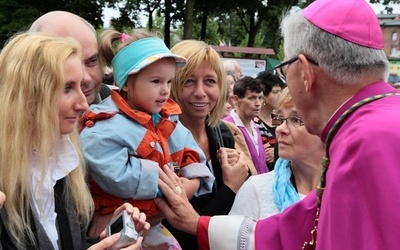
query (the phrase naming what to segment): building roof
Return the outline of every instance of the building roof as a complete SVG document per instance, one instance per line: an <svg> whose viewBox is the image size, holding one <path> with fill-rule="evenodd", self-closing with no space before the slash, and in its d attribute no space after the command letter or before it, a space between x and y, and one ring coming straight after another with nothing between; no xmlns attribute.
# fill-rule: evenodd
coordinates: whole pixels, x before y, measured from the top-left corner
<svg viewBox="0 0 400 250"><path fill-rule="evenodd" d="M392 14L377 14L377 17L381 26L399 26L400 24L400 14L396 13Z"/></svg>
<svg viewBox="0 0 400 250"><path fill-rule="evenodd" d="M257 57L261 57L263 55L267 55L272 56L270 55L275 55L275 51L273 49L269 48L260 48L250 47L230 46L224 46L212 45L212 49L213 47L214 49L222 54L225 53L236 53L253 54L259 56Z"/></svg>
<svg viewBox="0 0 400 250"><path fill-rule="evenodd" d="M377 14L377 18L380 19L395 19L397 15L398 16L400 15L398 14Z"/></svg>
<svg viewBox="0 0 400 250"><path fill-rule="evenodd" d="M386 21L380 21L380 25L383 26L400 26L400 20L390 20Z"/></svg>

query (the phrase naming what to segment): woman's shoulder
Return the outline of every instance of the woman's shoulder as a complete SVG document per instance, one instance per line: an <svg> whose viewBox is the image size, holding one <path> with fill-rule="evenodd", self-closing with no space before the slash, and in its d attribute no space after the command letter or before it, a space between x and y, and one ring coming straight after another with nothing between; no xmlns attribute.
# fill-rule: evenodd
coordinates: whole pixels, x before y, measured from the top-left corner
<svg viewBox="0 0 400 250"><path fill-rule="evenodd" d="M268 197L272 195L272 188L274 180L274 172L272 171L267 173L256 175L250 176L249 178L246 182L251 185L252 185L256 193L261 197Z"/></svg>
<svg viewBox="0 0 400 250"><path fill-rule="evenodd" d="M255 186L261 186L270 185L272 186L274 179L274 175L275 177L274 171L269 171L271 172L256 175L250 176L248 181L252 181Z"/></svg>
<svg viewBox="0 0 400 250"><path fill-rule="evenodd" d="M221 120L217 126L221 131L222 132L229 133L231 136L231 132L230 129L226 123Z"/></svg>
<svg viewBox="0 0 400 250"><path fill-rule="evenodd" d="M220 121L216 127L212 128L213 132L212 134L218 141L222 140L223 146L226 147L230 148L234 148L235 144L234 138L232 133L230 129L224 122Z"/></svg>
<svg viewBox="0 0 400 250"><path fill-rule="evenodd" d="M274 170L270 172L258 175L252 176L248 179L250 180L252 179L254 187L254 190L257 194L260 209L259 219L265 218L280 212L274 203L273 198L273 192L274 174Z"/></svg>

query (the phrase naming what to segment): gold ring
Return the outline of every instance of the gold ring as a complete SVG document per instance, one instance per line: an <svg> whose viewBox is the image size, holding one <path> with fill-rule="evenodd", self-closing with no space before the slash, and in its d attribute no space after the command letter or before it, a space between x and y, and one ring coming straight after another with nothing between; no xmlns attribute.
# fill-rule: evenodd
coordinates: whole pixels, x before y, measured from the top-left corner
<svg viewBox="0 0 400 250"><path fill-rule="evenodd" d="M182 190L180 186L179 185L175 186L175 187L178 193L182 193Z"/></svg>

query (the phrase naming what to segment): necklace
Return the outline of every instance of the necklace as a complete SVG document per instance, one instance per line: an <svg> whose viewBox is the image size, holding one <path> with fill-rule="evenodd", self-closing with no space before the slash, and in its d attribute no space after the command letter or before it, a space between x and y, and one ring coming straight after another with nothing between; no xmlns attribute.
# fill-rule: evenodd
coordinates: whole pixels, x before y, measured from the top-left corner
<svg viewBox="0 0 400 250"><path fill-rule="evenodd" d="M302 248L304 250L312 250L316 248L317 240L317 235L319 216L321 207L322 197L325 189L326 183L326 176L329 166L330 162L329 157L329 148L334 136L345 119L358 108L365 104L369 103L376 100L383 98L387 96L399 96L400 93L386 93L384 94L379 94L374 96L368 97L354 104L343 113L334 124L329 131L326 138L325 143L325 155L321 161L322 168L319 185L318 185L316 190L317 200L317 207L316 216L314 222L314 227L311 232L311 239L309 242L305 242Z"/></svg>

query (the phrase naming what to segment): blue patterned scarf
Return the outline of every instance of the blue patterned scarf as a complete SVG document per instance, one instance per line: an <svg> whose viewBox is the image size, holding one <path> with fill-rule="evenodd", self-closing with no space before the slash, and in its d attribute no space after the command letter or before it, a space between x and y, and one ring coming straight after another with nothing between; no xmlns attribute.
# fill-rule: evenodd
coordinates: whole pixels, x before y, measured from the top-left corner
<svg viewBox="0 0 400 250"><path fill-rule="evenodd" d="M273 196L274 202L278 209L282 212L289 206L299 201L300 199L298 194L295 188L291 182L291 178L292 172L290 166L290 161L285 159L279 158L275 165L274 173L275 175L273 187Z"/></svg>

